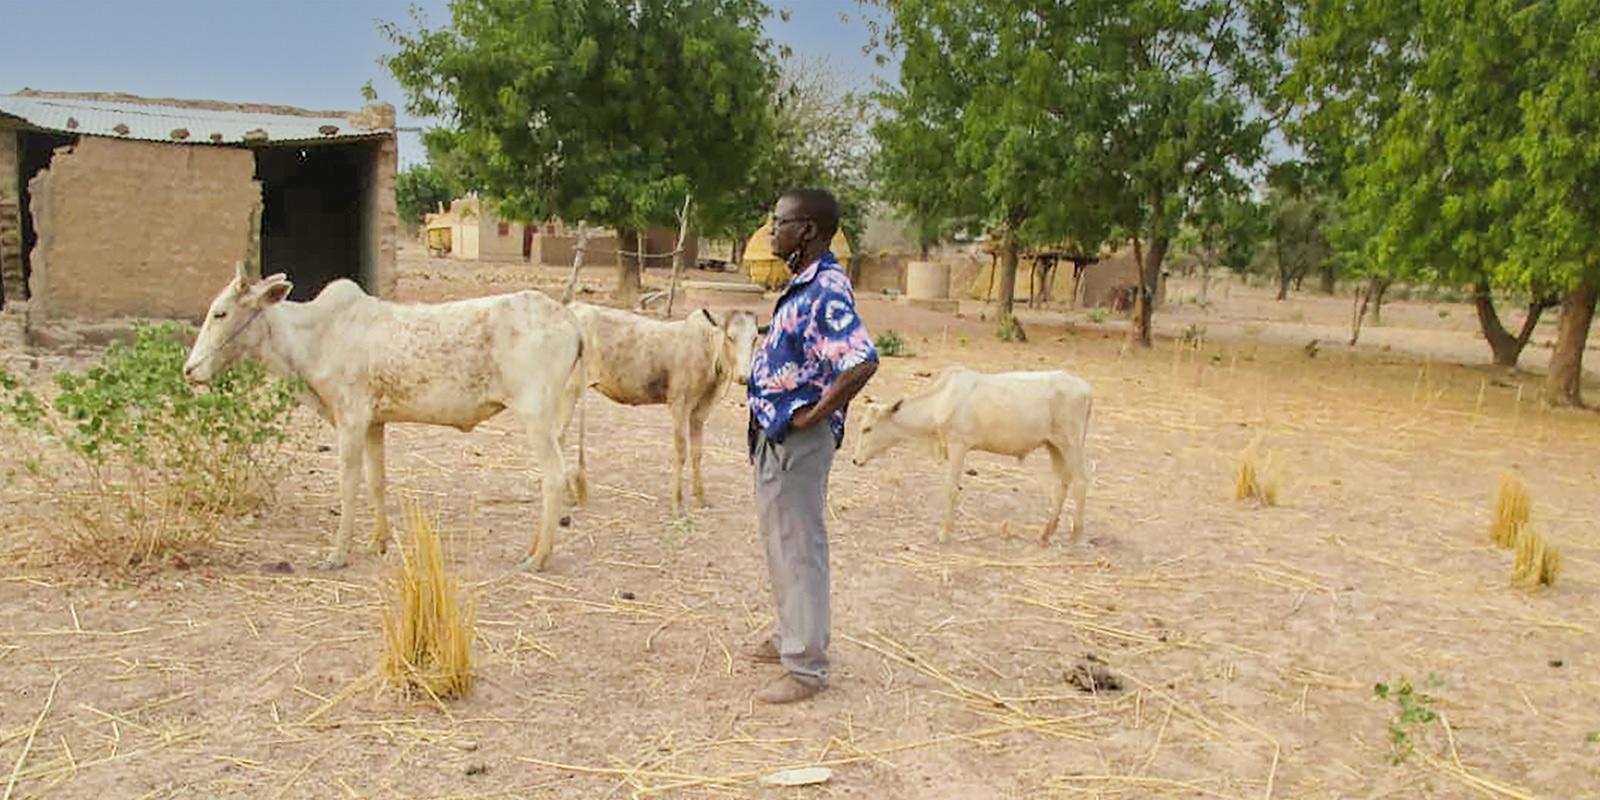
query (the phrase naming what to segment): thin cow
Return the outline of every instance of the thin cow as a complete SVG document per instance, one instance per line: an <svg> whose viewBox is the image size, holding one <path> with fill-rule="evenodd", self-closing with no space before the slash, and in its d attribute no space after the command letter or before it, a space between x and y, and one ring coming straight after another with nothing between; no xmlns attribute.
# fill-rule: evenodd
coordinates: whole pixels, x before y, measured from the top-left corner
<svg viewBox="0 0 1600 800"><path fill-rule="evenodd" d="M282 273L254 282L239 263L236 276L215 298L182 371L187 379L203 385L241 358L253 358L281 377L302 379L309 393L305 400L337 430L342 479L341 516L331 556L319 565L326 569L346 566L364 463L376 520L370 551L382 555L391 535L385 505L384 431L387 423L420 423L454 427L465 432L509 407L520 419L532 444L533 460L542 470L542 515L523 564L543 569L549 557L567 491L584 504L587 493L581 442L576 473L566 471L559 439L581 395L585 365L581 330L572 315L552 298L530 291L434 304L401 304L375 299L350 280L335 280L309 302L285 302L292 285Z"/></svg>
<svg viewBox="0 0 1600 800"><path fill-rule="evenodd" d="M673 420L673 514L681 513L683 500L683 466L686 454L691 465L693 497L703 505L707 503L700 469L704 425L721 391L732 379L743 385L748 379L751 359L759 329L754 313L733 310L719 314L701 308L682 320L665 321L648 318L627 311L574 302L569 307L584 330L589 362L589 384L614 402L630 405L667 404Z"/></svg>
<svg viewBox="0 0 1600 800"><path fill-rule="evenodd" d="M926 390L888 405L867 403L853 463L860 466L902 441L917 440L929 444L936 456L946 460L948 497L939 542L947 542L953 528L959 483L967 453L976 450L1023 458L1042 447L1050 453L1056 481L1051 516L1041 533L1041 544L1047 543L1056 529L1069 490L1075 503L1070 541L1075 544L1081 534L1088 479L1085 462L1085 447L1092 406L1092 391L1089 383L1064 371L1038 371L985 374L960 366L945 369Z"/></svg>

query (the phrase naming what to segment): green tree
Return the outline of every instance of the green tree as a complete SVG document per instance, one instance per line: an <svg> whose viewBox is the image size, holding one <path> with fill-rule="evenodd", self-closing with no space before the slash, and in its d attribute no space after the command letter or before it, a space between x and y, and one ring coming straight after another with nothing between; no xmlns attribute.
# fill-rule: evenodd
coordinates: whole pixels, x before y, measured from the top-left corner
<svg viewBox="0 0 1600 800"><path fill-rule="evenodd" d="M767 108L772 121L767 142L762 146L744 180L732 190L708 201L702 215L707 232L731 238L739 254L745 242L764 222L778 195L789 188L814 187L830 190L841 203L841 225L851 242L859 242L872 192L866 169L871 143L866 124L868 110L864 100L845 90L843 79L822 60L786 55L780 64L779 78Z"/></svg>
<svg viewBox="0 0 1600 800"><path fill-rule="evenodd" d="M1525 122L1514 141L1516 153L1526 166L1529 190L1516 218L1520 245L1511 266L1519 280L1558 288L1562 293L1560 327L1545 386L1544 399L1555 404L1581 406L1582 362L1600 288L1600 161L1600 39L1600 5L1582 0L1557 0L1520 7L1510 16L1510 26L1524 46L1527 91L1518 97Z"/></svg>
<svg viewBox="0 0 1600 800"><path fill-rule="evenodd" d="M507 218L584 220L635 232L653 224L672 224L686 194L699 209L742 184L771 131L769 107L777 72L760 28L768 7L758 0L640 0L625 4L579 0L452 0L450 26L431 30L419 16L412 32L386 22L381 27L398 49L384 61L405 92L408 111L419 116L445 119L447 124L423 135L430 152L447 153L465 187L497 199L500 213ZM638 260L619 259L618 297L630 303L639 291Z"/></svg>
<svg viewBox="0 0 1600 800"><path fill-rule="evenodd" d="M1268 233L1278 280L1277 300L1285 300L1292 285L1296 286L1309 272L1321 270L1333 261L1334 251L1328 230L1332 220L1332 208L1326 197L1320 193L1300 165L1291 163L1277 165L1269 172L1267 201Z"/></svg>
<svg viewBox="0 0 1600 800"><path fill-rule="evenodd" d="M897 0L886 3L892 15L886 42L903 50L899 85L880 96L890 116L874 129L883 152L884 193L905 207L946 218L979 218L1002 245L1001 318L1009 318L1017 246L1069 238L1086 246L1131 237L1142 268L1137 332L1141 343L1150 346L1153 300L1172 241L1202 197L1245 194L1244 173L1260 159L1268 122L1260 112L1281 68L1284 6L1272 0L1080 0L1066 4L1024 0Z"/></svg>
<svg viewBox="0 0 1600 800"><path fill-rule="evenodd" d="M1287 93L1303 110L1295 132L1338 183L1347 224L1379 298L1384 284L1395 279L1470 287L1482 329L1496 363L1514 367L1542 312L1555 302L1554 290L1569 277L1546 260L1533 267L1526 255L1531 238L1517 230L1537 189L1517 148L1528 123L1521 99L1542 82L1552 55L1534 48L1532 39L1513 25L1516 4L1501 0L1298 0L1296 16L1304 29L1292 48L1296 68ZM1531 296L1520 333L1507 331L1493 302L1494 289Z"/></svg>
<svg viewBox="0 0 1600 800"><path fill-rule="evenodd" d="M1247 269L1255 257L1266 234L1266 210L1247 196L1209 196L1201 198L1189 215L1189 223L1175 242L1179 250L1192 257L1200 270L1201 284L1197 299L1202 306L1209 302L1209 286L1213 269L1224 268L1237 272Z"/></svg>
<svg viewBox="0 0 1600 800"><path fill-rule="evenodd" d="M872 126L879 153L873 167L880 194L921 226L931 227L939 220L952 221L969 232L985 232L998 241L1001 258L999 312L1002 328L1014 327L1013 304L1019 248L1066 238L1097 243L1109 238L1111 218L1099 203L1116 195L1097 190L1106 175L1092 167L1104 149L1093 131L1094 118L1078 116L1094 99L1081 104L1072 95L1081 88L1051 50L1071 22L1064 8L1031 9L1038 4L1006 0L898 0L880 3L889 13L882 44L902 52L898 84L881 88L874 96L886 114Z"/></svg>
<svg viewBox="0 0 1600 800"><path fill-rule="evenodd" d="M422 222L425 214L433 212L441 202L447 206L456 197L448 182L442 174L428 163L411 166L397 174L395 186L398 215L403 224L412 229Z"/></svg>

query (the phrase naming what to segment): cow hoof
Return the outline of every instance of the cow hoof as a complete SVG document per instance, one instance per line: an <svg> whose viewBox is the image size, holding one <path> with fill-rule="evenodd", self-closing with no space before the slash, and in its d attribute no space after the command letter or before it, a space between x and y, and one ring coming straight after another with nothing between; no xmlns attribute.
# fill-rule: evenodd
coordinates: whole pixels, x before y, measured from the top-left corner
<svg viewBox="0 0 1600 800"><path fill-rule="evenodd" d="M376 540L369 544L368 550L371 555L378 556L386 555L387 545L386 541Z"/></svg>
<svg viewBox="0 0 1600 800"><path fill-rule="evenodd" d="M538 559L537 557L531 555L526 557L519 563L518 568L525 571L540 572L544 571L545 567L545 560Z"/></svg>
<svg viewBox="0 0 1600 800"><path fill-rule="evenodd" d="M558 523L561 528L570 527L572 523L572 516L562 516Z"/></svg>
<svg viewBox="0 0 1600 800"><path fill-rule="evenodd" d="M326 559L316 563L313 568L320 571L334 571L343 569L348 566L348 559Z"/></svg>

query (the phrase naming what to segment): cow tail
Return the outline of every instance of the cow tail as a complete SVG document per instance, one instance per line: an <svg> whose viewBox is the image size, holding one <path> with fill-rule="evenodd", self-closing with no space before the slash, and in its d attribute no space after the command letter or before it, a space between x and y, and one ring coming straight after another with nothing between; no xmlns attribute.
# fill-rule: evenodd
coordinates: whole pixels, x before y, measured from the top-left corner
<svg viewBox="0 0 1600 800"><path fill-rule="evenodd" d="M578 462L576 472L571 481L571 488L579 507L587 507L589 496L589 489L586 475L585 432L585 405L584 398L588 381L584 337L580 326L577 355L574 362L573 373L569 380L575 393L574 401L578 419Z"/></svg>

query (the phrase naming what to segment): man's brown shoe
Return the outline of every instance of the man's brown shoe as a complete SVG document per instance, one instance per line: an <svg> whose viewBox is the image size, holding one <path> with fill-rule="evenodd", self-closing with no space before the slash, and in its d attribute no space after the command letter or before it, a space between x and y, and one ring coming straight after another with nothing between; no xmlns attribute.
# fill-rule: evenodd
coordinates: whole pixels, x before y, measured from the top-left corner
<svg viewBox="0 0 1600 800"><path fill-rule="evenodd" d="M809 698L822 690L822 685L801 680L791 673L787 672L756 693L755 700L768 704L783 704L795 702Z"/></svg>
<svg viewBox="0 0 1600 800"><path fill-rule="evenodd" d="M749 659L757 663L774 664L781 664L781 655L772 640L769 638L764 640L758 645L746 651Z"/></svg>

